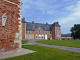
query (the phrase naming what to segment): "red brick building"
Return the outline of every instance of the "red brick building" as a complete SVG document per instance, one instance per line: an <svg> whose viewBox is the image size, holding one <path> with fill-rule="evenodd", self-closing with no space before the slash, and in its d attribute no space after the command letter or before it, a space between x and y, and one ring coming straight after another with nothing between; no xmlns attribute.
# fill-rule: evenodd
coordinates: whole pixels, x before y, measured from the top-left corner
<svg viewBox="0 0 80 60"><path fill-rule="evenodd" d="M21 42L22 36L21 38L22 34L21 36L22 29L21 25L22 27L21 18L21 0L0 0L0 53L6 51L15 50L13 49L21 48Z"/></svg>
<svg viewBox="0 0 80 60"><path fill-rule="evenodd" d="M22 20L22 39L31 40L46 40L51 39L60 40L61 38L61 31L60 26L58 22L54 22L53 24L47 24L49 23L44 24L40 23L35 23L34 21L32 22L26 22L24 17Z"/></svg>

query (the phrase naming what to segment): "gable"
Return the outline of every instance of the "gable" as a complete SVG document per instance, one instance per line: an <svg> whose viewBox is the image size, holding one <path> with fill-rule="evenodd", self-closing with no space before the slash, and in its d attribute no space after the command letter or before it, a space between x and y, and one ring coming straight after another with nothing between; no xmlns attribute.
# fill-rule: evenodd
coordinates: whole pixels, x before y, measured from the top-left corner
<svg viewBox="0 0 80 60"><path fill-rule="evenodd" d="M43 29L39 26L40 27L36 28L36 31L40 31L38 30L43 31Z"/></svg>

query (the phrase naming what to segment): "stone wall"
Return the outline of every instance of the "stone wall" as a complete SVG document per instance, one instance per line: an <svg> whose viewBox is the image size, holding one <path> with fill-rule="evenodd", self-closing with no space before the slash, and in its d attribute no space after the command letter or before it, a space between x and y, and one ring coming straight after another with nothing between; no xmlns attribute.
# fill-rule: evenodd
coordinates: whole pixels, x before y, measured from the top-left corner
<svg viewBox="0 0 80 60"><path fill-rule="evenodd" d="M22 31L21 26L21 9L20 11L21 7L17 5L21 4L20 3L20 1L18 0L12 0L14 1L9 0L3 1L5 0L0 0L0 50L1 52L6 51L8 51L13 50L17 48L21 48L21 29ZM2 26L2 16L5 12L7 16L7 19L5 25L6 26Z"/></svg>

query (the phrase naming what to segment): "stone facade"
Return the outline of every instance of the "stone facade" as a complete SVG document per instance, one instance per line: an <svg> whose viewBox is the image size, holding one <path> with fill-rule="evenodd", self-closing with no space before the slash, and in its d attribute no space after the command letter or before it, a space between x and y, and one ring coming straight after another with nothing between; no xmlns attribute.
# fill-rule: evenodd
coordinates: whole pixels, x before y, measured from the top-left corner
<svg viewBox="0 0 80 60"><path fill-rule="evenodd" d="M22 37L21 32L22 34L22 29L21 16L21 0L0 0L0 52L8 51L13 50L19 48L21 48L21 41ZM7 18L4 24L6 25L4 26L2 26L2 20L4 19L5 21L5 17L2 17L3 15L4 14L6 13Z"/></svg>
<svg viewBox="0 0 80 60"><path fill-rule="evenodd" d="M22 22L22 38L23 40L26 39L26 40L52 40L53 39L53 40L61 40L61 29L60 29L60 26L58 22L55 22L53 24L48 24L47 22L46 24L36 23L35 25L34 21L32 23L29 24L28 22L25 21L25 19L23 19L24 21ZM49 28L50 30L44 30L45 26L47 27L50 26ZM38 25L39 24L40 26L36 27L36 24ZM35 29L35 30L31 30L31 28ZM57 24L57 25L54 25L54 24ZM29 27L30 29L27 28ZM43 25L42 27L41 25ZM36 27L36 29L34 27ZM39 31L41 32L39 33ZM44 25L46 25L44 26ZM30 27L32 27L30 28ZM30 25L30 26L29 26ZM58 26L57 25L58 25ZM44 26L44 27L43 26Z"/></svg>

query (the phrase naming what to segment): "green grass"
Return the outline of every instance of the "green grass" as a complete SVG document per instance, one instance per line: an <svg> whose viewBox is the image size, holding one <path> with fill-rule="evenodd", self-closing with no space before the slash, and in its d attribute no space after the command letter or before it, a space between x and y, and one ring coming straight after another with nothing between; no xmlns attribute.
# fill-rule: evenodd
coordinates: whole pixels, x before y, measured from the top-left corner
<svg viewBox="0 0 80 60"><path fill-rule="evenodd" d="M21 44L25 44L29 42L25 40L24 40L20 41L23 43Z"/></svg>
<svg viewBox="0 0 80 60"><path fill-rule="evenodd" d="M45 44L54 45L66 46L73 47L80 48L80 41L74 40L43 40L39 41L36 41L36 42Z"/></svg>
<svg viewBox="0 0 80 60"><path fill-rule="evenodd" d="M47 47L35 45L24 45L21 47L32 50L37 51L37 52L24 55L10 58L6 59L3 60L80 60L80 53L69 51L59 49Z"/></svg>

